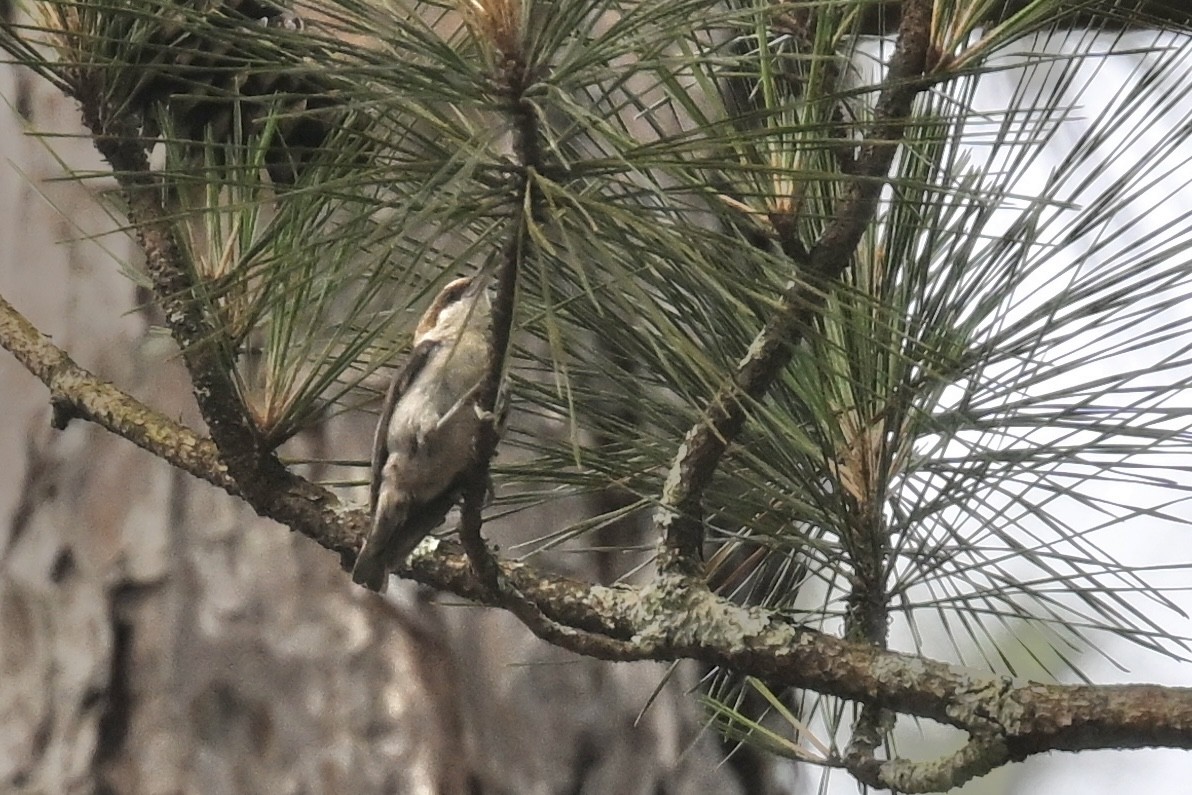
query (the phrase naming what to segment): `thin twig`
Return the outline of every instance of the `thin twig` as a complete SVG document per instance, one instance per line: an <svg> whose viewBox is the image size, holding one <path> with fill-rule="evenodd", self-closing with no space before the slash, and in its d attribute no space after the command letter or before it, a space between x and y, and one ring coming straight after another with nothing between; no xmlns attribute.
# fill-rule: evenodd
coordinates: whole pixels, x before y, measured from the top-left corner
<svg viewBox="0 0 1192 795"><path fill-rule="evenodd" d="M487 373L477 393L477 403L490 419L482 424L476 442L476 467L464 490L460 529L461 542L477 574L497 594L503 592L497 577L498 563L481 535L482 521L481 512L488 485L490 464L499 443L498 404L515 317L517 285L521 267L528 254L526 223L534 221L536 202L531 173L543 169L538 118L523 94L531 82L520 34L509 25L520 24L514 15L493 13L481 17L484 23L475 27L476 35L487 36L501 55L494 77L508 104L514 132L513 149L518 168L512 177L512 193L517 203L508 226L508 233L494 277L495 287L491 317L491 347ZM494 6L490 11L501 11L502 7Z"/></svg>

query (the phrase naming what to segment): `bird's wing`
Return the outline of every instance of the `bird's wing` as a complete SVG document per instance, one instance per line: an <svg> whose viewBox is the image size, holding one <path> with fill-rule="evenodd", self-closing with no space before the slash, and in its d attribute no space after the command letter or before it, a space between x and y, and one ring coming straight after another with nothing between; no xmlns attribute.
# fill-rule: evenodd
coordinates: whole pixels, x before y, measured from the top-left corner
<svg viewBox="0 0 1192 795"><path fill-rule="evenodd" d="M433 350L440 343L427 339L416 345L411 351L404 365L395 375L388 389L373 440L369 507L370 515L375 515L382 470L389 455L387 443L390 422L398 401L425 366Z"/></svg>

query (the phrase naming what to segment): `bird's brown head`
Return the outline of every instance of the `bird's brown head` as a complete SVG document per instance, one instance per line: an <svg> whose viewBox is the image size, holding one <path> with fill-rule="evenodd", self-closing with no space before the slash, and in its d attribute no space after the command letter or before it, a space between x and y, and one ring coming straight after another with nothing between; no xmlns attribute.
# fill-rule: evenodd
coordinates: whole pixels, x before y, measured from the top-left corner
<svg viewBox="0 0 1192 795"><path fill-rule="evenodd" d="M479 312L482 316L487 308L487 301L471 301L483 287L484 280L474 277L462 277L454 280L443 287L424 314L415 330L414 339L419 340L445 324L460 325L470 316ZM464 314L458 314L464 309Z"/></svg>

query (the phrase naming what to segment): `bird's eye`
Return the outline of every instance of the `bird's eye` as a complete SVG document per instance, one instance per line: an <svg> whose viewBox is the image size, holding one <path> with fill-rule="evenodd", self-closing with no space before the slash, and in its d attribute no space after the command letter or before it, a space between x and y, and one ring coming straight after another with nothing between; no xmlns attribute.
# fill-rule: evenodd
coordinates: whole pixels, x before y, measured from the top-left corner
<svg viewBox="0 0 1192 795"><path fill-rule="evenodd" d="M447 288L444 293L444 305L448 305L459 301L464 295L467 289L469 283L466 281L458 281Z"/></svg>

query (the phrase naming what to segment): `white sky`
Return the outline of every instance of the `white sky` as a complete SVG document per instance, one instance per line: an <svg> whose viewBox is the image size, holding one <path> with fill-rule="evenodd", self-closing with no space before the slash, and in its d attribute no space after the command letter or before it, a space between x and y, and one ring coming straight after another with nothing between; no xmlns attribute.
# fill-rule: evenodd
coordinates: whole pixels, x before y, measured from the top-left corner
<svg viewBox="0 0 1192 795"><path fill-rule="evenodd" d="M1074 281L1089 277L1090 269L1105 268L1111 273L1118 262L1141 259L1147 251L1192 275L1192 147L1176 131L1192 126L1192 100L1184 86L1192 72L1192 40L1132 33L1116 41L1111 37L1023 44L1022 50L1090 53L1062 93L1070 117L1044 141L1035 144L1039 156L1017 172L1014 193L1029 196L1037 193L1060 164L1090 132L1100 132L1094 156L1075 168L1065 183L1084 188L1068 192L1074 208L1056 211L1052 223L1068 234L1071 222L1054 224L1094 205L1118 181L1138 193L1105 220L1100 230L1051 251L1039 261L1012 312L1025 313ZM1010 765L963 788L962 793L1033 795L1154 795L1192 791L1192 753L1166 750L1072 752L1032 758L1023 764ZM1119 522L1081 504L1079 499L1058 499L1050 505L1071 526L1100 528L1087 539L1108 555L1138 567L1171 567L1143 575L1149 584L1170 589L1167 594L1184 612L1192 616L1192 533L1186 525L1149 516L1125 516ZM1087 655L1078 659L1084 673L1097 683L1151 682L1192 687L1192 663L1179 662L1103 633L1095 637L1101 656ZM1050 391L1127 371L1141 371L1134 384L1147 384L1146 368L1162 369L1150 383L1186 384L1192 375L1192 366L1163 366L1163 363L1187 358L1186 347L1192 345L1192 324L1163 344L1105 357L1053 382L1038 385ZM1168 504L1167 513L1177 520L1192 520L1192 476L1186 456L1170 456L1173 468L1157 474L1170 478L1174 487L1099 482L1092 497L1145 508ZM1025 76L1022 68L982 76L976 106L991 115L985 128L994 130ZM1172 286L1171 293L1181 304L1142 318L1137 323L1125 318L1116 332L1145 337L1173 321L1179 327L1192 297L1192 277ZM1192 637L1192 621L1145 599L1130 599L1167 631ZM1110 348L1102 333L1109 325L1093 326L1051 355L1085 355L1094 348ZM951 642L936 625L916 619L929 654L952 661ZM912 737L919 733L907 718L899 719L907 734L903 751L913 758L930 759L940 755L940 748ZM856 793L856 784L846 774L832 773L828 792ZM1161 402L1164 406L1192 407L1192 389L1170 392ZM1166 45L1168 52L1106 56L1095 53ZM1061 87L1058 67L1049 76L1036 71L1033 86ZM891 641L896 648L914 648L910 636L896 625ZM816 771L806 768L805 792L815 792L819 783ZM971 147L974 165L988 158L988 147ZM1168 60L1166 72L1142 79L1148 68ZM1038 576L1038 569L1021 564L1022 577ZM1073 257L1086 257L1080 270L1072 270ZM1006 211L1006 228L1015 216L1014 210ZM1111 106L1121 109L1111 116L1102 115ZM1030 516L1019 517L1025 529ZM1185 419L1184 428L1192 428L1192 420Z"/></svg>

